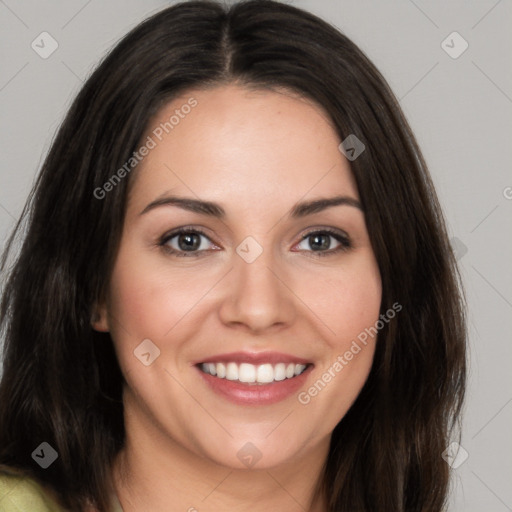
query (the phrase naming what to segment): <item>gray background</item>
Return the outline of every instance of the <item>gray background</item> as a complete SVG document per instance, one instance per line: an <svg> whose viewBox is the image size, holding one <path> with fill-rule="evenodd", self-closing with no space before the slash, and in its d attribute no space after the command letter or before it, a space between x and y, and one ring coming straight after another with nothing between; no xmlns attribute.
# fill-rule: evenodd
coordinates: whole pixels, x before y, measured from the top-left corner
<svg viewBox="0 0 512 512"><path fill-rule="evenodd" d="M454 488L450 511L512 511L512 436L511 335L512 322L511 223L512 197L511 149L512 105L512 75L509 61L512 45L512 2L508 0L457 1L395 0L296 0L288 3L305 8L333 23L357 43L377 65L392 86L418 138L437 187L464 278L469 306L470 352L470 378L461 445L470 456L455 471ZM121 36L147 16L170 4L155 0L47 0L0 0L0 155L0 239L2 243L18 217L43 158L71 101L96 63ZM52 55L44 60L30 46L42 31L47 31L60 45ZM466 51L454 59L440 45L455 30L469 45ZM450 37L443 46L454 54L461 52L463 40Z"/></svg>

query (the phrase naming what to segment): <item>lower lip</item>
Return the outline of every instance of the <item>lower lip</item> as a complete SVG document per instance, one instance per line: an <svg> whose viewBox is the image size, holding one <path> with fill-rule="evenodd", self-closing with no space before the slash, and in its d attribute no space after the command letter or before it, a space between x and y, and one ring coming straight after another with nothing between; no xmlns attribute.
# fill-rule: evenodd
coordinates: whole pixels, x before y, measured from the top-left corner
<svg viewBox="0 0 512 512"><path fill-rule="evenodd" d="M292 378L265 384L248 384L217 377L211 375L204 372L197 367L195 368L213 391L234 403L240 405L268 405L283 401L298 391L304 384L310 372L313 368L313 365L309 365L300 375Z"/></svg>

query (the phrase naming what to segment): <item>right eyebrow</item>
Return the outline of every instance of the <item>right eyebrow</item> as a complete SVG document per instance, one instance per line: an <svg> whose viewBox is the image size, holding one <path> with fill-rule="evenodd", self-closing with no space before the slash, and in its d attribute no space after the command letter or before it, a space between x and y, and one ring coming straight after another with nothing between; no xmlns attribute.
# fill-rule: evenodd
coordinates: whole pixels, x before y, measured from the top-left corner
<svg viewBox="0 0 512 512"><path fill-rule="evenodd" d="M171 205L172 206L177 206L181 208L192 212L211 216L222 219L226 216L224 209L219 205L213 202L199 200L191 198L174 196L166 196L157 199L148 204L138 215L142 215L158 207Z"/></svg>

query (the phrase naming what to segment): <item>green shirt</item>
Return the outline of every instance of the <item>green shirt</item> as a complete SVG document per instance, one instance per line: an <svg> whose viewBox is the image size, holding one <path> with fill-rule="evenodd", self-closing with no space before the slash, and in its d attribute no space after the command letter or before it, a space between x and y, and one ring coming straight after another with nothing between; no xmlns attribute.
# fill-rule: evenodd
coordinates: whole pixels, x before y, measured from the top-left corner
<svg viewBox="0 0 512 512"><path fill-rule="evenodd" d="M0 512L65 512L67 511L56 503L44 489L41 485L34 480L27 477L8 475L4 473L0 473ZM115 494L112 497L110 512L123 512L120 504Z"/></svg>

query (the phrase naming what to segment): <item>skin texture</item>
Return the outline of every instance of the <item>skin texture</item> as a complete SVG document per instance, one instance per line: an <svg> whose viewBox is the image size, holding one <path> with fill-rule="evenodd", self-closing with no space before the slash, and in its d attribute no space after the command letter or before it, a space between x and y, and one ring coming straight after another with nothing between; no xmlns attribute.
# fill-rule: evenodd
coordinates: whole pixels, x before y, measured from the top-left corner
<svg viewBox="0 0 512 512"><path fill-rule="evenodd" d="M309 388L348 349L359 334L378 320L381 297L381 279L361 209L348 205L335 206L296 220L288 216L295 203L340 195L360 199L348 162L338 148L340 140L321 108L290 93L252 90L232 84L208 90L189 91L162 108L151 122L144 139L192 96L198 104L151 150L138 167L129 198L123 234L105 303L98 306L93 328L111 333L126 382L124 396L127 442L114 467L116 491L125 511L211 511L326 510L322 499L312 499L328 450L331 432L355 400L370 371L376 340L372 339L307 405L300 404L296 393L281 402L266 406L235 405L207 387L193 363L218 354L236 351L279 351L306 359L315 365L301 390ZM202 228L207 237L201 237L200 256L173 256L158 245L162 235L182 226ZM223 220L167 205L140 214L149 203L167 194L217 202L227 213ZM352 247L321 257L304 235L325 228L346 232ZM144 339L149 339L160 349L160 356L146 367L132 353ZM264 250L256 260L248 264L235 250L248 235L254 238ZM261 459L249 470L236 455L248 441L261 452ZM331 251L341 245L335 238L329 238ZM166 243L179 250L177 236Z"/></svg>

